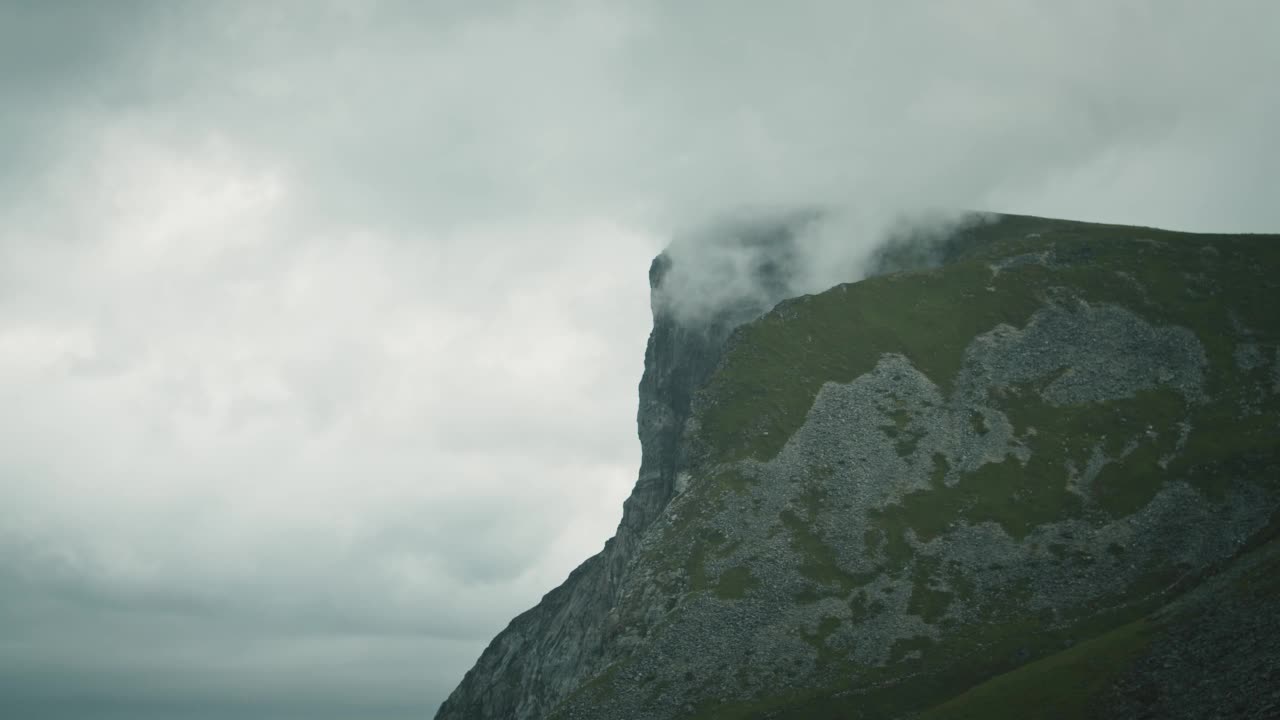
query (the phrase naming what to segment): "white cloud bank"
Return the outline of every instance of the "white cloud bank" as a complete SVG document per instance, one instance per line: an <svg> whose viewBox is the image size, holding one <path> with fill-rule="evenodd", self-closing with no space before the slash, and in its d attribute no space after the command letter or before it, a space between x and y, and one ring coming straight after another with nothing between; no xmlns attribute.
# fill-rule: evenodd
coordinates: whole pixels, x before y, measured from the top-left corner
<svg viewBox="0 0 1280 720"><path fill-rule="evenodd" d="M1280 229L1280 146L1276 140L1279 5L1261 2L1188 3L1151 1L1092 3L497 3L460 11L424 3L0 3L0 452L0 626L16 629L0 638L0 707L48 717L84 717L86 705L120 717L421 717L430 714L496 630L559 581L611 533L636 471L635 396L648 324L647 263L673 233L737 209L835 207L845 219L811 238L846 272L899 212L922 207L978 208L1229 232Z"/></svg>

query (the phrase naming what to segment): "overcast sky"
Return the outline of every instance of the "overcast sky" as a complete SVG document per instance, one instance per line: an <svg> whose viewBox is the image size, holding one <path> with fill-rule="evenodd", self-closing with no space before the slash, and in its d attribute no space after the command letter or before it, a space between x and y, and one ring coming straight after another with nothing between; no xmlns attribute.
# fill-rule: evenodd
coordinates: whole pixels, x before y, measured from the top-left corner
<svg viewBox="0 0 1280 720"><path fill-rule="evenodd" d="M854 219L824 233L823 247L868 248L886 216L919 207L976 208L1216 231L1280 231L1280 42L1280 3L1116 0L1108 2L497 2L0 0L0 715L49 718L428 718L493 635L611 536L638 467L635 396L649 324L647 262L676 234L733 210L832 206Z"/></svg>

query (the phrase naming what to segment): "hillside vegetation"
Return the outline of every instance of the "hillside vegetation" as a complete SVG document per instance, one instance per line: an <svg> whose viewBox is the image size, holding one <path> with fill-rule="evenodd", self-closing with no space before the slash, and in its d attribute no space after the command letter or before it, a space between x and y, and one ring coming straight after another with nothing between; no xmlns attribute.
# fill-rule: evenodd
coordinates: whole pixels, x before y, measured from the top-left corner
<svg viewBox="0 0 1280 720"><path fill-rule="evenodd" d="M1280 281L1280 245L1274 236L1214 236L1007 216L949 239L952 261L940 267L894 273L784 302L734 334L718 367L696 399L683 443L688 459L684 487L646 537L611 625L612 650L602 672L561 706L559 717L766 718L1027 717L1106 717L1107 697L1144 663L1162 637L1187 631L1195 616L1168 610L1176 600L1237 563L1250 543L1275 532L1280 493ZM1273 611L1274 586L1256 591Z"/></svg>
<svg viewBox="0 0 1280 720"><path fill-rule="evenodd" d="M651 269L655 318L640 389L641 469L615 539L497 637L438 714L438 720L766 720L893 720L1280 717L1280 339L1280 236L1195 234L1018 216L996 216L943 234L904 236L872 257L873 277L813 295L783 299L801 248L784 222L717 245L747 257L763 291L700 322L668 311L673 256L661 256Z"/></svg>

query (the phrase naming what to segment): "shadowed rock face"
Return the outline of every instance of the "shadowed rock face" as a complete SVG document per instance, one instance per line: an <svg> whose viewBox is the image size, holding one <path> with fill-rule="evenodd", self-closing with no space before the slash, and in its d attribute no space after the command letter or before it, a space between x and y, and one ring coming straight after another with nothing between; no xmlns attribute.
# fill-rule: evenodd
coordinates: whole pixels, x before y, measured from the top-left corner
<svg viewBox="0 0 1280 720"><path fill-rule="evenodd" d="M1244 581L1211 580L1220 570L1275 565L1280 546L1268 541L1280 528L1280 325L1268 302L1280 288L1267 271L1280 265L1280 240L1273 237L1205 236L1007 216L920 244L905 239L878 252L876 270L935 269L893 274L778 303L779 296L756 296L692 327L663 312L662 288L671 261L660 257L651 271L656 307L638 418L643 449L642 469L616 538L496 639L438 715L444 718L788 718L1000 717L1000 695L1058 698L1079 717L1106 716L1105 707L1159 708L1191 669L1170 659L1172 638L1194 637L1204 657L1227 651L1232 618L1203 608L1241 608L1240 624L1267 624L1270 584L1233 597ZM780 290L795 245L780 231L757 267ZM1251 642L1246 666L1274 667L1280 640ZM1205 686L1239 695L1248 684L1225 681ZM1199 632L1189 624L1210 615L1213 627Z"/></svg>
<svg viewBox="0 0 1280 720"><path fill-rule="evenodd" d="M715 243L744 260L752 279L748 291L692 318L675 310L666 283L674 261L665 253L654 260L649 271L654 324L646 350L644 374L640 382L637 420L642 456L638 480L625 506L617 533L600 553L588 559L559 587L547 594L536 607L519 616L494 640L437 713L439 720L483 718L540 718L596 671L612 628L610 621L626 572L640 538L671 500L682 461L678 443L694 395L714 368L732 329L764 312L786 296L787 279L794 260L796 220L787 220L724 228Z"/></svg>

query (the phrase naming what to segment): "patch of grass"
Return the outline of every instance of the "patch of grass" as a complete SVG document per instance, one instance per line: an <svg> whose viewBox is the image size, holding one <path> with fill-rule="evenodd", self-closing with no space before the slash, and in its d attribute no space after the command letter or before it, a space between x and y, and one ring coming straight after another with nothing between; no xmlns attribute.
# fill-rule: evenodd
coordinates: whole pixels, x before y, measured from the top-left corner
<svg viewBox="0 0 1280 720"><path fill-rule="evenodd" d="M989 463L962 477L956 485L941 492L933 491L941 496L927 501L922 497L904 498L904 510L915 525L922 523L914 514L942 506L959 509L958 518L972 524L995 521L1013 538L1022 539L1040 525L1078 515L1081 507L1080 499L1067 491L1064 468L1045 468L1042 463L1024 464L1011 456L1006 456L1001 462Z"/></svg>
<svg viewBox="0 0 1280 720"><path fill-rule="evenodd" d="M985 416L981 413L975 410L970 410L970 423L976 435L986 435L989 431Z"/></svg>
<svg viewBox="0 0 1280 720"><path fill-rule="evenodd" d="M897 663L914 654L919 655L924 653L935 644L934 640L926 636L917 636L915 637L899 640L894 643L890 651L890 663Z"/></svg>
<svg viewBox="0 0 1280 720"><path fill-rule="evenodd" d="M722 462L750 456L771 459L805 418L820 386L827 381L847 382L873 368L885 352L900 352L934 380L947 385L960 366L963 351L973 337L1000 323L1024 324L1039 304L1031 282L997 294L982 291L991 272L981 263L967 263L946 270L881 277L784 302L776 310L736 331L741 335L704 391L719 400L702 414L702 433ZM794 337L823 338L821 344L794 343ZM965 307L966 313L955 313L956 307Z"/></svg>
<svg viewBox="0 0 1280 720"><path fill-rule="evenodd" d="M809 720L880 720L918 713L956 696L985 681L1061 651L1069 639L1096 635L1137 620L1155 607L1150 605L1101 615L1070 630L1049 630L1039 618L1025 616L997 624L958 627L957 631L936 641L921 637L901 641L892 648L891 663L883 668L851 668L858 689L833 687L807 692L803 697L789 696L785 702L774 704L775 697L745 707L732 707L732 714L703 716L708 720L734 719ZM1027 706L1019 706L1025 718Z"/></svg>
<svg viewBox="0 0 1280 720"><path fill-rule="evenodd" d="M744 542L740 539L736 539L731 542L723 543L716 546L712 553L715 557L720 558L728 557L738 550Z"/></svg>
<svg viewBox="0 0 1280 720"><path fill-rule="evenodd" d="M897 453L901 457L907 457L914 453L925 433L918 429L910 428L911 415L905 408L903 403L899 400L889 415L889 424L879 426L890 439L894 440Z"/></svg>
<svg viewBox="0 0 1280 720"><path fill-rule="evenodd" d="M821 619L815 632L811 634L802 633L801 637L807 643L814 647L818 654L817 662L820 666L828 664L836 657L836 652L827 645L827 638L838 629L841 623L840 619L828 616Z"/></svg>
<svg viewBox="0 0 1280 720"><path fill-rule="evenodd" d="M1167 434L1162 436L1163 442L1142 442L1121 461L1104 466L1094 482L1093 497L1099 507L1113 517L1123 517L1131 514L1146 506L1157 494L1168 477L1159 463L1162 457L1173 450L1174 441Z"/></svg>
<svg viewBox="0 0 1280 720"><path fill-rule="evenodd" d="M1017 392L1018 400L1007 405L1007 413L1017 432L1035 428L1024 440L1032 452L1026 465L1011 455L961 476L953 486L944 486L937 475L930 489L910 492L900 502L872 513L875 526L884 531L890 544L909 529L923 542L943 534L954 523L996 522L1012 537L1022 539L1040 525L1081 516L1086 502L1069 489L1068 464L1082 470L1097 447L1118 458L1131 438L1141 440L1124 463L1106 467L1095 483L1095 499L1099 507L1116 517L1141 509L1155 495L1167 477L1157 461L1175 447L1177 422L1185 416L1182 398L1167 387L1139 393L1133 398L1082 406L1056 407L1044 402L1034 388L1024 388ZM1144 434L1148 424L1161 429L1155 441ZM901 551L889 563L890 570L907 558ZM1132 458L1134 471L1127 472Z"/></svg>
<svg viewBox="0 0 1280 720"><path fill-rule="evenodd" d="M578 688L570 697L581 698L588 698L595 702L602 703L610 701L617 696L617 689L615 685L615 680L623 665L621 662L616 662L607 667L604 671ZM557 716L554 711L552 717Z"/></svg>
<svg viewBox="0 0 1280 720"><path fill-rule="evenodd" d="M716 595L723 599L740 599L746 596L749 590L759 585L758 581L753 577L749 568L745 566L739 566L724 571L720 576L714 590Z"/></svg>
<svg viewBox="0 0 1280 720"><path fill-rule="evenodd" d="M790 533L792 546L802 557L798 571L800 575L823 587L834 588L838 594L843 594L865 583L866 580L846 571L839 566L834 552L813 529L810 523L792 511L784 510L780 515L780 520Z"/></svg>
<svg viewBox="0 0 1280 720"><path fill-rule="evenodd" d="M824 598L829 596L829 592L821 592L815 587L811 586L807 586L795 593L793 597L796 602L802 604L812 604Z"/></svg>
<svg viewBox="0 0 1280 720"><path fill-rule="evenodd" d="M1266 471L1280 460L1280 450L1275 441L1278 428L1276 418L1280 416L1280 402L1271 397L1261 404L1263 411L1257 415L1242 416L1239 411L1240 401L1237 395L1224 393L1225 397L1201 409L1192 416L1193 431L1188 439L1186 449L1170 466L1169 470L1185 479L1213 500L1222 500L1232 484L1242 478L1248 478L1273 489L1280 488L1280 473Z"/></svg>
<svg viewBox="0 0 1280 720"><path fill-rule="evenodd" d="M1179 424L1189 413L1185 399L1169 386L1141 391L1129 398L1062 407L1044 402L1039 387L1025 387L1005 398L1005 411L1016 431L1021 433L1032 454L1026 469L1029 478L1039 482L1024 483L1036 497L1030 513L1024 513L1032 526L1078 514L1081 506L1066 497L1068 463L1082 473L1097 450L1111 460L1120 460L1127 449L1131 454L1116 464L1106 466L1094 482L1092 500L1112 517L1123 517L1143 507L1158 491L1167 477L1157 460L1175 450ZM1017 522L1002 521L1007 531ZM1033 437L1026 430L1036 428Z"/></svg>
<svg viewBox="0 0 1280 720"><path fill-rule="evenodd" d="M930 485L935 489L941 489L945 487L945 480L951 468L949 462L944 454L937 452L932 455L933 465L933 470L930 477Z"/></svg>
<svg viewBox="0 0 1280 720"><path fill-rule="evenodd" d="M1123 672L1146 646L1151 629L1144 619L1121 626L1100 636L992 679L924 713L920 720L983 720L1022 719L1033 711L1035 717L1047 720L1087 720L1093 716L1089 711L1092 698L1106 688L1111 679Z"/></svg>
<svg viewBox="0 0 1280 720"><path fill-rule="evenodd" d="M877 608L875 603L872 603L869 599L867 591L864 589L858 591L853 594L849 602L851 622L856 625L868 619L876 613L877 609L882 609L882 604Z"/></svg>
<svg viewBox="0 0 1280 720"><path fill-rule="evenodd" d="M799 506L804 516L791 509L783 510L779 515L780 522L790 534L792 547L802 558L798 571L801 576L813 582L816 586L802 591L802 596L806 599L825 590L827 596L834 594L842 595L866 583L870 578L850 573L841 567L833 549L825 543L815 528L819 514L825 509L827 493L821 486L814 484L805 488L799 495ZM822 476L828 476L833 472L828 468L818 468L815 472Z"/></svg>
<svg viewBox="0 0 1280 720"><path fill-rule="evenodd" d="M871 527L865 535L869 553L877 553L883 548L884 561L878 569L895 577L914 559L914 551L906 539L905 531L908 526L907 518L895 510L899 506L892 506L884 511L873 511L869 516Z"/></svg>
<svg viewBox="0 0 1280 720"><path fill-rule="evenodd" d="M1259 600L1270 600L1280 596L1280 538L1280 510L1272 516L1269 525L1251 541L1249 548L1265 560L1244 572L1240 573L1233 584L1233 591L1243 596L1250 596Z"/></svg>
<svg viewBox="0 0 1280 720"><path fill-rule="evenodd" d="M758 481L738 471L729 470L718 473L713 480L718 485L728 489L738 494L747 494L752 486Z"/></svg>
<svg viewBox="0 0 1280 720"><path fill-rule="evenodd" d="M908 611L921 616L924 621L930 623L936 622L944 616L952 600L953 593L933 587L939 582L941 562L935 558L926 556L918 556L912 570L913 589L908 602Z"/></svg>
<svg viewBox="0 0 1280 720"><path fill-rule="evenodd" d="M698 591L708 589L709 585L706 574L705 565L707 554L715 549L726 541L725 535L720 531L713 529L699 529L694 532L694 540L685 561L685 570L688 578L690 591Z"/></svg>
<svg viewBox="0 0 1280 720"><path fill-rule="evenodd" d="M971 236L955 263L942 269L878 277L781 303L773 312L736 330L738 337L703 392L717 399L701 412L703 435L719 460L773 457L804 419L820 386L827 381L848 382L873 368L884 353L899 353L946 390L951 385L971 338L1002 323L1020 327L1051 295L1084 297L1091 302L1118 303L1152 322L1188 327L1201 339L1211 364L1210 393L1229 389L1236 381L1232 374L1234 346L1232 318L1256 332L1258 342L1280 342L1273 300L1280 287L1264 270L1280 266L1280 240L1275 236L1198 235L1141 228L1084 224L1029 218L1007 218L1002 222L965 231ZM989 266L1001 258L1051 251L1054 265L1024 264L993 274ZM796 337L820 338L822 342L796 343ZM1201 252L1209 244L1218 252Z"/></svg>

